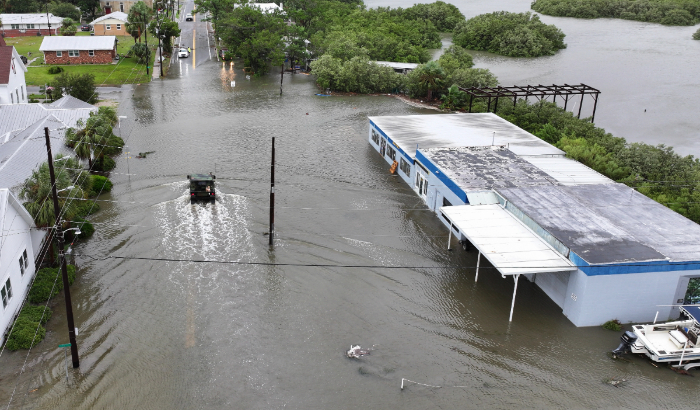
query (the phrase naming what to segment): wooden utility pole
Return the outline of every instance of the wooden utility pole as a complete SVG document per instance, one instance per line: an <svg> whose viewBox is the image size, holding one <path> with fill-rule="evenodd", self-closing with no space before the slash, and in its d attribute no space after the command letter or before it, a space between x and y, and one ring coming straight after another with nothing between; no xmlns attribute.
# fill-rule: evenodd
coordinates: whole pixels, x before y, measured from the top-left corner
<svg viewBox="0 0 700 410"><path fill-rule="evenodd" d="M271 180L270 203L270 211L269 220L270 218L269 227L269 245L271 246L273 245L274 229L274 200L275 192L274 177L275 155L275 137L272 137L271 174Z"/></svg>
<svg viewBox="0 0 700 410"><path fill-rule="evenodd" d="M78 349L76 339L76 329L74 323L71 298L64 249L64 233L62 227L60 209L58 199L51 147L48 127L45 127L45 134L48 158L48 162L52 187L53 203L56 220L54 227L54 231L57 237L59 257L63 282L66 311L73 368L79 368L79 362Z"/></svg>
<svg viewBox="0 0 700 410"><path fill-rule="evenodd" d="M284 72L284 69L285 65L283 60L282 65L281 73L280 84L280 95L282 95L283 76Z"/></svg>

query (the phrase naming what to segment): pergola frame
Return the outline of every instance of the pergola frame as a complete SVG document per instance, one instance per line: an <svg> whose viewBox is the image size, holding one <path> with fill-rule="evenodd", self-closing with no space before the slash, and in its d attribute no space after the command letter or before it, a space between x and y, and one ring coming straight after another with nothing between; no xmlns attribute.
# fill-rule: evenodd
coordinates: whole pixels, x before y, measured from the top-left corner
<svg viewBox="0 0 700 410"><path fill-rule="evenodd" d="M584 84L576 85L563 84L565 85L553 85L549 86L541 85L514 86L510 87L483 87L459 88L459 90L470 94L469 107L469 112L472 113L472 105L474 97L488 99L487 112L491 112L491 108L492 100L495 99L493 111L497 110L499 99L504 98L512 99L515 107L518 98L524 98L527 103L528 97L534 97L540 100L546 100L548 96L553 96L553 102L556 103L557 96L561 96L564 101L564 109L567 110L568 100L577 95L581 96L577 117L580 118L583 101L585 95L592 95L594 100L593 112L591 122L594 122L598 99L600 92L599 90Z"/></svg>

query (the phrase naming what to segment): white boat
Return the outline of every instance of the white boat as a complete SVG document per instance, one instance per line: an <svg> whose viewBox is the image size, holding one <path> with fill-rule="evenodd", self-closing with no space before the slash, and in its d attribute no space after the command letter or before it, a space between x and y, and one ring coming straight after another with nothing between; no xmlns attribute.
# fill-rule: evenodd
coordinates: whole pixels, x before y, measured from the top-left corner
<svg viewBox="0 0 700 410"><path fill-rule="evenodd" d="M632 331L626 331L621 337L622 343L611 353L615 356L619 356L626 352L647 355L653 362L668 363L686 370L695 367L700 367L700 344L698 340L700 333L700 305L685 305L679 307L681 311L681 320L661 324L633 325Z"/></svg>

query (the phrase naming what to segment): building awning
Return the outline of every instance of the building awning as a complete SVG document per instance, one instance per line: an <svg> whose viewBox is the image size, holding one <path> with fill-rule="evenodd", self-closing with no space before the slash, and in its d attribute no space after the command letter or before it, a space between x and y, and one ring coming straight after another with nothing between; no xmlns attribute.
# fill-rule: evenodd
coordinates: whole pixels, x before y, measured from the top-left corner
<svg viewBox="0 0 700 410"><path fill-rule="evenodd" d="M498 204L471 206L467 205L446 207L439 208L447 218L489 261L503 275L509 275L567 271L576 270L572 262L564 257L517 219L513 215Z"/></svg>
<svg viewBox="0 0 700 410"><path fill-rule="evenodd" d="M476 280L478 276L480 258L482 253L503 277L507 275L513 276L515 284L510 315L512 321L518 279L521 274L527 274L568 271L572 271L577 269L570 260L564 257L517 219L513 215L498 204L488 205L468 205L441 207L440 210L448 222L459 230L479 251L476 272Z"/></svg>

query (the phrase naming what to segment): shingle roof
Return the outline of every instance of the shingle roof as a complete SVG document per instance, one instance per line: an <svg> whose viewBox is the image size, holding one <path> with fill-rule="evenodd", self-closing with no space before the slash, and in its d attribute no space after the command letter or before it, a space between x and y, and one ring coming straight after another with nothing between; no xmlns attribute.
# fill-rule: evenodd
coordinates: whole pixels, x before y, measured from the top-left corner
<svg viewBox="0 0 700 410"><path fill-rule="evenodd" d="M89 24L93 25L100 22L105 20L112 19L120 20L126 22L128 22L128 15L125 13L117 11L103 16L96 19Z"/></svg>
<svg viewBox="0 0 700 410"><path fill-rule="evenodd" d="M75 50L114 50L116 37L114 36L48 36L44 38L40 47L40 51L52 51Z"/></svg>
<svg viewBox="0 0 700 410"><path fill-rule="evenodd" d="M0 14L0 19L3 25L16 24L43 24L47 23L47 14L21 14L7 13L5 14ZM61 17L55 16L49 12L48 16L52 24L56 24L60 25L64 19Z"/></svg>
<svg viewBox="0 0 700 410"><path fill-rule="evenodd" d="M8 84L11 70L11 64L13 52L13 46L0 46L0 84Z"/></svg>

